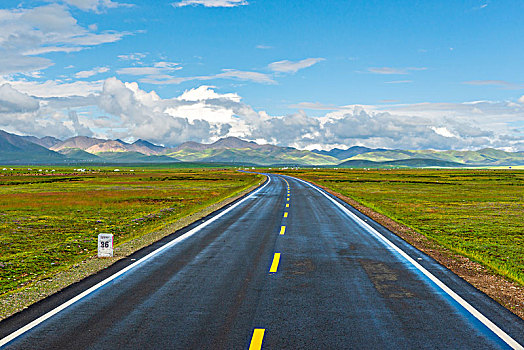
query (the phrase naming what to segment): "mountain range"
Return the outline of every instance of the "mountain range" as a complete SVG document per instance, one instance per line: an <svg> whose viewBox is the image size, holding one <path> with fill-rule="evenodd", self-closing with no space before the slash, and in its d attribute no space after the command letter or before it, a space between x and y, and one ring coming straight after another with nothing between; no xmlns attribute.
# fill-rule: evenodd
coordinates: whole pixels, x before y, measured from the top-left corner
<svg viewBox="0 0 524 350"><path fill-rule="evenodd" d="M473 151L398 150L378 149L356 146L345 149L335 148L329 151L321 150L310 151L267 144L262 145L234 137L227 137L210 144L205 144L194 142L186 142L174 148L160 146L140 139L130 144L119 139L111 140L80 136L62 140L51 137L20 136L0 130L0 164L31 164L35 163L50 164L85 163L157 163L190 162L219 163L236 165L287 166L330 166L364 168L417 167L453 167L502 165L507 166L524 165L524 152L508 152L490 148Z"/></svg>

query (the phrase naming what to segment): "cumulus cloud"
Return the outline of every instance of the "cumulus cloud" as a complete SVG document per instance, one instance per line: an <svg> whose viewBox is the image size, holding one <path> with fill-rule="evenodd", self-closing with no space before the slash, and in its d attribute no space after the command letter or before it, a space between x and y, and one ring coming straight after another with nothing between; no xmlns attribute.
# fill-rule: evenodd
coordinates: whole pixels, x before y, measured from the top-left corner
<svg viewBox="0 0 524 350"><path fill-rule="evenodd" d="M176 99L183 101L201 101L221 99L225 99L230 100L236 102L240 102L241 99L239 95L235 93L220 94L213 90L213 86L202 85L202 86L188 90L185 90L183 94Z"/></svg>
<svg viewBox="0 0 524 350"><path fill-rule="evenodd" d="M299 70L310 67L319 62L326 60L323 58L309 58L298 61L293 61L285 60L274 62L268 65L269 69L275 72L290 73L295 73Z"/></svg>
<svg viewBox="0 0 524 350"><path fill-rule="evenodd" d="M205 7L235 7L239 6L248 5L248 2L244 0L184 0L172 3L172 6L175 7L194 6L201 5Z"/></svg>
<svg viewBox="0 0 524 350"><path fill-rule="evenodd" d="M13 88L10 84L4 84L0 86L0 113L16 113L31 112L36 111L39 107L39 102L34 98Z"/></svg>
<svg viewBox="0 0 524 350"><path fill-rule="evenodd" d="M375 113L356 109L336 118L329 118L322 124L324 143L328 140L342 144L363 144L373 147L408 149L458 149L474 147L478 144L490 144L489 138L494 136L492 132L478 129L470 126L466 129L456 121L452 119L442 120L435 120L428 118L413 116L395 115L387 112ZM470 137L469 132L474 132L476 137Z"/></svg>
<svg viewBox="0 0 524 350"><path fill-rule="evenodd" d="M79 136L87 136L89 137L94 135L94 134L90 128L81 123L80 122L77 114L76 111L70 111L69 113L69 117L72 123L72 126L75 134Z"/></svg>
<svg viewBox="0 0 524 350"><path fill-rule="evenodd" d="M147 139L157 143L166 144L177 144L189 140L208 140L211 133L211 127L207 121L199 119L190 123L187 118L176 117L165 112L167 106L177 102L161 100L155 92L148 93L140 89L136 83L124 83L115 78L110 78L105 81L99 100L99 107L106 112L119 118L119 122L127 129L126 133L138 138Z"/></svg>

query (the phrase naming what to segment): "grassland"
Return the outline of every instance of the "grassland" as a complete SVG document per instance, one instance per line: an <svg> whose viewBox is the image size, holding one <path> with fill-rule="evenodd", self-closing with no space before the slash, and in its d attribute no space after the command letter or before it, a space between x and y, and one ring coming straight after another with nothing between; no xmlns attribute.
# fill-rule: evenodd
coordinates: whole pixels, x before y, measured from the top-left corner
<svg viewBox="0 0 524 350"><path fill-rule="evenodd" d="M116 246L167 225L212 204L234 195L259 182L262 176L229 170L205 169L189 169L121 168L117 171L113 168L107 168L79 171L68 168L33 168L0 168L0 295L20 288L32 282L47 278L58 272L69 269L73 265L95 255L97 247L97 234L102 233L113 233Z"/></svg>
<svg viewBox="0 0 524 350"><path fill-rule="evenodd" d="M309 180L338 192L400 223L408 226L453 251L471 258L492 270L524 286L524 171L513 170L344 170L307 170L281 171L283 173Z"/></svg>

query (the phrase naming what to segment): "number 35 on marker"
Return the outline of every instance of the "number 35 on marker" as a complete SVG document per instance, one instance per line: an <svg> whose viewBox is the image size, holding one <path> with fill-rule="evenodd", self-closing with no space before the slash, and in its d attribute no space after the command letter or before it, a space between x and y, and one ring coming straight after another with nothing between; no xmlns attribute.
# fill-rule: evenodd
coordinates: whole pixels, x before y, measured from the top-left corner
<svg viewBox="0 0 524 350"><path fill-rule="evenodd" d="M111 234L99 234L98 237L98 257L113 257L113 235Z"/></svg>

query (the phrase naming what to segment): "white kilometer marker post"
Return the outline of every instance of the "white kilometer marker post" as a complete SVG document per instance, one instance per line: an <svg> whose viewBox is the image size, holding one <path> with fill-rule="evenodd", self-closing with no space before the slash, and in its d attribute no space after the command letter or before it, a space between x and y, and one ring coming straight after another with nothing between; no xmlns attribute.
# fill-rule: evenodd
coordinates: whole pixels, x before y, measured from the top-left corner
<svg viewBox="0 0 524 350"><path fill-rule="evenodd" d="M99 258L104 257L113 257L113 235L111 234L99 234L98 237L98 256Z"/></svg>

